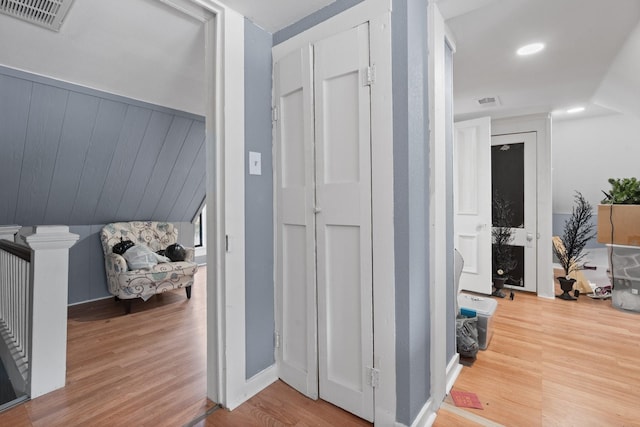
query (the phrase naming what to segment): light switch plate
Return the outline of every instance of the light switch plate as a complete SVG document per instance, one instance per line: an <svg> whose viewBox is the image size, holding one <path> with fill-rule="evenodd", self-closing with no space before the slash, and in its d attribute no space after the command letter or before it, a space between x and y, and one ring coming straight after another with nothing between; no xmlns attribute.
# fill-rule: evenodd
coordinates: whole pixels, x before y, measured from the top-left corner
<svg viewBox="0 0 640 427"><path fill-rule="evenodd" d="M261 153L257 152L249 152L249 174L252 175L261 175Z"/></svg>

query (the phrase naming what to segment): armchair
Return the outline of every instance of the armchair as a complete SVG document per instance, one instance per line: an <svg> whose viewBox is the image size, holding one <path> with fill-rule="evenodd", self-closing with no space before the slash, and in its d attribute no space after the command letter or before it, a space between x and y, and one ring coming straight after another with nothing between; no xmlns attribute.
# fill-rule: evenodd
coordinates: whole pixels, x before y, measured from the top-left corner
<svg viewBox="0 0 640 427"><path fill-rule="evenodd" d="M172 223L149 221L131 221L106 224L99 233L105 257L105 267L109 292L118 300L123 300L125 304L125 314L131 313L131 299L140 298L146 301L153 295L179 288L185 288L187 298L190 299L194 276L198 269L198 265L194 261L194 248L186 248L186 257L184 261L172 262L161 262L149 268L135 269L131 270L123 256L113 252L113 246L124 240L130 240L136 245L145 245L154 252L161 250L172 244L177 242L178 231Z"/></svg>

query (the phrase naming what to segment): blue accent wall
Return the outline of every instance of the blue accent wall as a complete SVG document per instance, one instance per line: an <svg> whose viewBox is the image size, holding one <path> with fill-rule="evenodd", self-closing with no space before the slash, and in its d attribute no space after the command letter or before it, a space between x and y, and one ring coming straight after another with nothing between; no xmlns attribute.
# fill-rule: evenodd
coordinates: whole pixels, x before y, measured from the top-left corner
<svg viewBox="0 0 640 427"><path fill-rule="evenodd" d="M427 0L397 0L393 2L392 23L393 113L394 161L394 200L396 320L396 398L397 405L396 420L406 425L411 425L430 396L430 350L429 239L429 158L428 154L429 138L427 78Z"/></svg>
<svg viewBox="0 0 640 427"><path fill-rule="evenodd" d="M248 379L275 363L274 348L275 315L274 310L274 256L272 143L271 103L272 89L272 35L245 19L245 162L248 166L249 151L261 153L262 167L262 175L249 175L247 167L245 178L245 297L246 347L246 378Z"/></svg>
<svg viewBox="0 0 640 427"><path fill-rule="evenodd" d="M313 27L318 24L327 20L360 3L365 0L336 0L336 1L289 26L273 34L273 46L277 45Z"/></svg>
<svg viewBox="0 0 640 427"><path fill-rule="evenodd" d="M104 223L117 221L142 220L171 221L184 231L180 236L181 244L193 244L193 228L189 225L205 198L204 118L191 114L0 66L0 183L0 224L39 225L64 224L80 236L80 240L70 251L69 280L69 304L108 296L102 251L97 234Z"/></svg>

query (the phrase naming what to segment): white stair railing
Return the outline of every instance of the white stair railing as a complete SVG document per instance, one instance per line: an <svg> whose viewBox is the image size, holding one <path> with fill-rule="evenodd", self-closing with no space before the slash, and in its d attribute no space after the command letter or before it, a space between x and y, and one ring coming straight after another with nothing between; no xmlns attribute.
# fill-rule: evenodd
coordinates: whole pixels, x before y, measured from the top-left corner
<svg viewBox="0 0 640 427"><path fill-rule="evenodd" d="M5 239L3 246L11 246L30 254L28 273L24 271L24 266L5 266L0 259L1 275L12 276L6 280L12 282L5 295L13 300L7 305L0 303L0 317L3 321L23 316L27 311L25 324L14 321L12 336L22 335L16 342L15 349L25 354L28 368L26 392L33 398L65 386L66 372L67 316L69 248L75 244L79 236L69 232L68 226L38 226L30 227L6 226L0 228L0 239ZM24 281L24 275L28 278L27 290L22 293L16 289L16 282ZM18 245L8 244L13 239Z"/></svg>
<svg viewBox="0 0 640 427"><path fill-rule="evenodd" d="M0 240L0 336L5 344L0 351L0 357L11 380L15 390L19 394L26 394L29 380L29 366L31 315L31 291L30 270L31 250L27 247L8 240Z"/></svg>

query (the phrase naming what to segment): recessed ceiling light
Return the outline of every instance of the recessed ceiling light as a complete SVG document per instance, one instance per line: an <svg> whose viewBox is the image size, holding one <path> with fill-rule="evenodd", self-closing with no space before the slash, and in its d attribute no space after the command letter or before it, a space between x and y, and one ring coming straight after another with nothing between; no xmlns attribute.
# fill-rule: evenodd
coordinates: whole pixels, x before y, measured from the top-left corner
<svg viewBox="0 0 640 427"><path fill-rule="evenodd" d="M521 56L529 55L537 53L543 50L545 46L543 43L533 43L521 47L517 50L517 54Z"/></svg>
<svg viewBox="0 0 640 427"><path fill-rule="evenodd" d="M568 109L566 112L570 114L574 114L576 113L583 112L585 109L585 107L575 107Z"/></svg>

